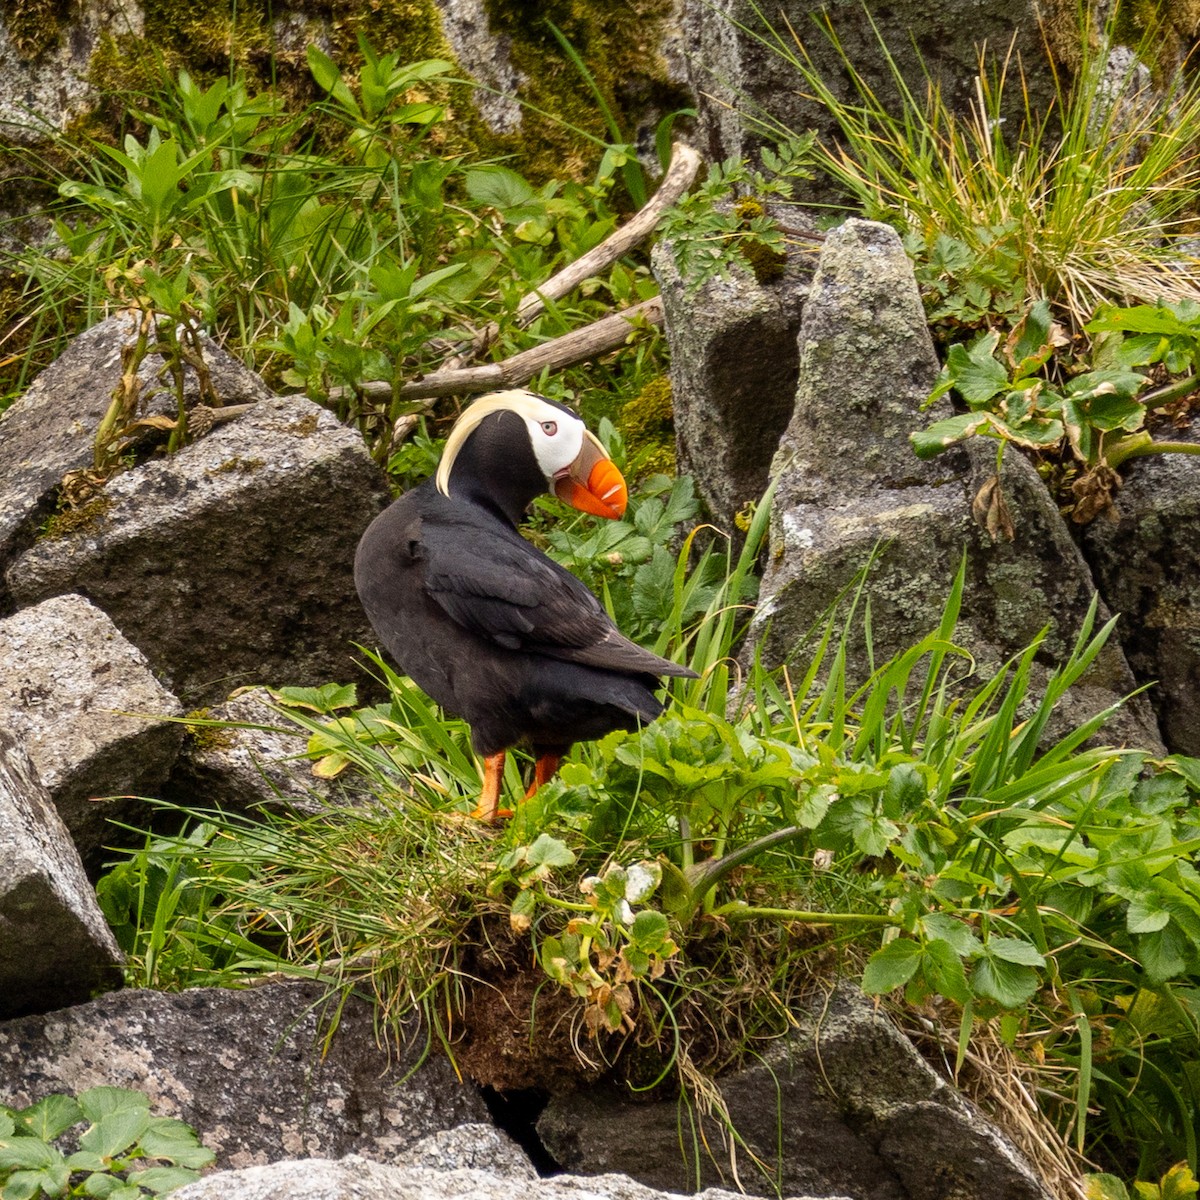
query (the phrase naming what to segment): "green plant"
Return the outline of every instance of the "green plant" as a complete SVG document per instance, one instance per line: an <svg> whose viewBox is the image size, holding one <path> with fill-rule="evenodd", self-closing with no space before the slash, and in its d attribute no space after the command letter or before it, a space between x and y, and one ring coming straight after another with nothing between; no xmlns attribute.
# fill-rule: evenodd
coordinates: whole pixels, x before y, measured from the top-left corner
<svg viewBox="0 0 1200 1200"><path fill-rule="evenodd" d="M553 180L536 187L507 166L458 152L446 108L426 98L448 80L448 63L435 59L407 63L361 40L362 67L351 76L316 48L309 52L309 68L326 99L291 112L277 94L252 95L241 78L220 79L204 88L184 71L133 106L141 128L126 135L120 150L99 139L63 140L39 170L59 173L54 244L28 247L13 265L27 278L24 318L46 331L29 353L45 353L78 323L95 320L115 301L159 314L157 341L171 349L171 331L201 326L273 381L300 387L361 427L381 456L388 453L396 421L422 409L402 399L363 395L364 382L403 384L474 341L479 326L496 323L491 353L506 356L654 292L645 264L621 261L528 324L513 318L520 300L564 263L596 245L616 224L609 199L620 164L609 158L590 184ZM637 377L652 343L643 338L625 357ZM619 368L599 370L588 384L598 396ZM177 417L173 438L186 437L185 424ZM124 429L127 403L113 417Z"/></svg>
<svg viewBox="0 0 1200 1200"><path fill-rule="evenodd" d="M777 273L789 239L764 206L771 197L789 201L797 181L810 178L814 134L787 137L774 148L766 145L761 152L762 170L738 158L710 165L705 181L671 211L663 222L663 235L671 241L679 271L693 291L715 276L727 277L729 262L741 260L761 281Z"/></svg>
<svg viewBox="0 0 1200 1200"><path fill-rule="evenodd" d="M1030 307L1003 341L996 329L980 334L969 346L956 342L948 351L946 363L928 404L953 390L970 411L937 421L910 437L917 455L928 458L972 436L988 436L1045 455L1060 455L1067 449L1081 467L1073 486L1072 517L1082 524L1106 507L1115 481L1115 469L1130 458L1155 453L1200 453L1200 444L1152 437L1145 427L1153 409L1197 390L1196 363L1200 349L1200 305L1187 301L1176 304L1102 309L1086 330L1099 335L1090 369L1066 356L1072 342L1052 320L1049 303L1043 300ZM1185 377L1140 396L1152 382L1144 367Z"/></svg>
<svg viewBox="0 0 1200 1200"><path fill-rule="evenodd" d="M199 1178L199 1169L211 1163L216 1155L201 1145L193 1130L181 1120L151 1116L149 1097L136 1091L114 1087L94 1087L77 1095L50 1094L22 1110L0 1106L0 1195L6 1200L36 1200L40 1197L104 1197L108 1200L139 1200L148 1195L163 1195ZM66 1154L55 1143L68 1134L76 1149ZM80 1124L86 1126L80 1133L73 1132Z"/></svg>

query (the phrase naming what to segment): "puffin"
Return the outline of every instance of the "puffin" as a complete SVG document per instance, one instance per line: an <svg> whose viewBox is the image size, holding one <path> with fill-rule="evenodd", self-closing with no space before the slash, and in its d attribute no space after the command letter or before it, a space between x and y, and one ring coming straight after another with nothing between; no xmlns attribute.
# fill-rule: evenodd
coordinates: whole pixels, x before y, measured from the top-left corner
<svg viewBox="0 0 1200 1200"><path fill-rule="evenodd" d="M473 815L489 823L512 813L499 805L506 751L527 744L536 759L526 800L551 778L574 742L599 738L614 730L633 730L659 717L665 705L654 695L662 676L696 677L695 671L646 650L622 634L590 589L521 536L518 525L535 497L548 491L580 511L606 519L620 519L628 502L626 482L597 439L571 409L530 391L508 390L481 397L464 410L450 432L435 474L399 497L370 524L357 546L354 570L357 592L374 631L397 665L445 711L468 722L473 750L483 761L481 794Z"/></svg>

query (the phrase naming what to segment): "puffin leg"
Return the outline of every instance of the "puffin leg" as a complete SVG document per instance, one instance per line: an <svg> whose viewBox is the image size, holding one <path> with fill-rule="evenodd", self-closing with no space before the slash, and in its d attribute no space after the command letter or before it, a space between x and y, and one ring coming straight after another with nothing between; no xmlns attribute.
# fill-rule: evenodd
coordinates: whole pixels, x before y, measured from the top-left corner
<svg viewBox="0 0 1200 1200"><path fill-rule="evenodd" d="M542 753L536 759L534 769L533 779L525 795L525 800L531 798L541 786L548 782L554 775L558 769L562 755L554 753Z"/></svg>
<svg viewBox="0 0 1200 1200"><path fill-rule="evenodd" d="M480 820L491 822L500 817L512 817L512 810L499 809L499 800L505 764L506 755L504 751L484 757L483 784L479 801L472 815Z"/></svg>

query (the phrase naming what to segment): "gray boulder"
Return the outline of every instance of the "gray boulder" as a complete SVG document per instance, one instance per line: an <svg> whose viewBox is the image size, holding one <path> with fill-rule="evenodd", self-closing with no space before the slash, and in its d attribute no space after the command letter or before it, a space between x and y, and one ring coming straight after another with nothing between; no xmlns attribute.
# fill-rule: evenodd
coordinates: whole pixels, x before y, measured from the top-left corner
<svg viewBox="0 0 1200 1200"><path fill-rule="evenodd" d="M339 1156L355 1152L386 1160L436 1131L487 1119L486 1109L473 1088L459 1082L447 1060L435 1054L419 1065L421 1045L379 1046L372 1006L353 997L337 1013L337 1029L325 1051L323 1021L334 1018L337 998L328 1003L323 986L305 983L276 983L244 990L196 989L174 994L131 989L59 1012L0 1023L0 1093L7 1103L20 1108L51 1092L75 1092L98 1085L128 1087L147 1093L156 1115L178 1117L194 1127L203 1143L217 1154L217 1167L237 1168L311 1154Z"/></svg>
<svg viewBox="0 0 1200 1200"><path fill-rule="evenodd" d="M351 642L369 640L369 629L355 597L351 565L358 536L385 503L381 477L357 433L340 425L329 412L300 397L273 397L177 452L111 479L104 490L105 507L89 522L35 544L8 570L9 587L17 603L27 605L66 591L79 591L104 609L187 705L223 698L238 683L319 683L351 673Z"/></svg>
<svg viewBox="0 0 1200 1200"><path fill-rule="evenodd" d="M1200 458L1179 453L1137 458L1129 464L1128 475L1112 514L1099 517L1083 529L1083 548L1108 607L1121 614L1121 640L1139 682L1154 683L1149 693L1170 751L1200 756L1200 535ZM1158 435L1164 439L1200 442L1199 418L1185 431Z"/></svg>
<svg viewBox="0 0 1200 1200"><path fill-rule="evenodd" d="M646 1185L677 1191L732 1178L731 1163L737 1158L736 1182L753 1195L841 1193L859 1200L1050 1200L1051 1193L1011 1141L923 1061L908 1039L857 990L839 986L826 1009L797 1014L800 1028L785 1040L773 1044L757 1064L717 1081L738 1143L731 1150L729 1129L713 1115L693 1112L681 1135L678 1103L629 1104L616 1098L580 1093L554 1098L537 1125L550 1152L569 1170L585 1173L611 1171L617 1164ZM629 1156L630 1129L637 1129L637 1156Z"/></svg>
<svg viewBox="0 0 1200 1200"><path fill-rule="evenodd" d="M6 730L0 727L0 1018L50 1010L88 998L97 987L119 987L122 956L102 915L69 836L22 745Z"/></svg>
<svg viewBox="0 0 1200 1200"><path fill-rule="evenodd" d="M5 14L0 19L0 118L7 137L25 141L43 140L47 128L60 131L94 103L97 91L88 78L89 61L105 34L142 33L143 7L134 0L95 0L85 5L41 5L16 3L5 6Z"/></svg>
<svg viewBox="0 0 1200 1200"><path fill-rule="evenodd" d="M0 722L21 737L40 776L85 863L96 866L103 845L124 839L110 821L137 823L147 815L137 796L155 795L172 770L183 735L183 727L169 718L181 715L179 701L154 678L143 655L121 635L109 618L80 595L57 596L0 621Z"/></svg>
<svg viewBox="0 0 1200 1200"><path fill-rule="evenodd" d="M465 1168L450 1170L388 1166L353 1155L337 1162L324 1159L287 1162L210 1175L171 1194L178 1200L680 1200L684 1198L644 1187L622 1175L579 1178L560 1176L544 1179L494 1174L484 1170ZM699 1194L694 1200L737 1200L737 1194L715 1188Z"/></svg>
<svg viewBox="0 0 1200 1200"><path fill-rule="evenodd" d="M774 499L769 554L748 644L761 644L765 664L785 662L874 556L869 583L875 663L881 663L937 628L946 596L965 552L967 564L966 586L956 640L974 655L979 684L1049 627L1036 664L1041 677L1069 654L1095 589L1086 566L1049 494L1031 466L1015 450L1005 454L1001 484L1014 526L1014 539L990 537L972 514L972 504L995 468L995 447L980 440L924 463L914 456L907 434L949 409L921 413L921 408L939 369L911 269L894 229L852 219L829 235L804 312L795 410L772 469L781 479ZM1136 684L1118 645L1112 640L1059 708L1062 725L1077 724L1132 691ZM1107 735L1156 751L1162 744L1146 703L1134 699ZM853 676L864 679L868 655L862 641L850 647Z"/></svg>
<svg viewBox="0 0 1200 1200"><path fill-rule="evenodd" d="M700 497L718 526L732 534L736 515L749 501L756 501L766 488L771 460L792 414L798 363L797 335L812 272L812 258L793 253L780 279L759 284L748 269L734 264L726 278L715 277L696 290L681 276L669 243L658 244L651 262L662 293L665 325L671 348L671 380L680 473L693 474Z"/></svg>
<svg viewBox="0 0 1200 1200"><path fill-rule="evenodd" d="M134 340L137 324L130 312L119 312L79 335L56 361L37 376L25 393L0 416L0 613L12 606L2 577L12 559L34 542L38 526L52 514L64 474L92 466L93 439L120 377L122 349ZM233 357L206 340L204 356L216 393L225 405L256 402L272 396L264 382ZM160 355L148 354L137 371L143 392L138 416L173 411L175 401L166 396L159 377L165 364ZM185 398L192 404L200 397L194 369L185 368Z"/></svg>

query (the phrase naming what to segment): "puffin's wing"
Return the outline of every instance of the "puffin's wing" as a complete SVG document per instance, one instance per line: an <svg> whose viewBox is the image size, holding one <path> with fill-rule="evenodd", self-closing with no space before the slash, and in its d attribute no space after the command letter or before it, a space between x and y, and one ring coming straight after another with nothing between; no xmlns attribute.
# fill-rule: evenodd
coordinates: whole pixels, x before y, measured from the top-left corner
<svg viewBox="0 0 1200 1200"><path fill-rule="evenodd" d="M469 526L443 526L436 536L422 539L426 591L456 623L505 647L616 670L654 674L693 675L691 671L638 646L620 633L594 595L576 578L519 537L482 536L483 531Z"/></svg>

